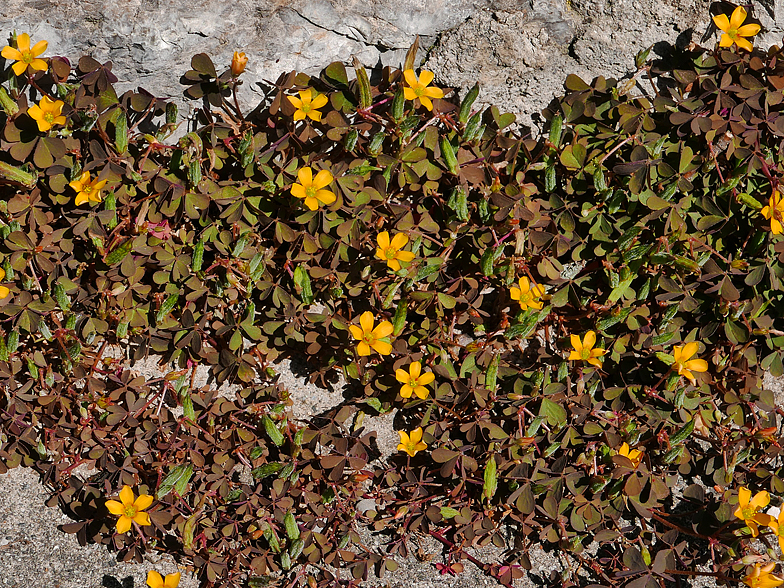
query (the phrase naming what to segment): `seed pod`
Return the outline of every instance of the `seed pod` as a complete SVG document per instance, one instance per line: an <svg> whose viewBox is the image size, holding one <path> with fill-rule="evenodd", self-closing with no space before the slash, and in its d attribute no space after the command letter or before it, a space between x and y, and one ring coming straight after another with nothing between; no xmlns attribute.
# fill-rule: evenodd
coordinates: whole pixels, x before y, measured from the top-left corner
<svg viewBox="0 0 784 588"><path fill-rule="evenodd" d="M124 260L126 256L130 253L133 247L134 238L130 238L110 252L105 259L105 263L110 266L118 264Z"/></svg>
<svg viewBox="0 0 784 588"><path fill-rule="evenodd" d="M667 464L672 463L680 459L683 454L685 448L683 444L678 445L667 452L662 458L662 462Z"/></svg>
<svg viewBox="0 0 784 588"><path fill-rule="evenodd" d="M456 214L457 218L462 222L467 222L469 219L469 211L467 201L467 190L462 186L456 186L452 191L448 204Z"/></svg>
<svg viewBox="0 0 784 588"><path fill-rule="evenodd" d="M561 137L562 136L563 118L559 115L555 115L551 121L550 126L549 136L549 140L556 148L560 147Z"/></svg>
<svg viewBox="0 0 784 588"><path fill-rule="evenodd" d="M33 379L38 379L39 371L37 366L32 359L28 357L26 361L29 373Z"/></svg>
<svg viewBox="0 0 784 588"><path fill-rule="evenodd" d="M5 88L0 87L0 107L5 111L8 116L12 116L18 113L19 109L17 102L10 97Z"/></svg>
<svg viewBox="0 0 784 588"><path fill-rule="evenodd" d="M492 391L496 390L496 385L497 375L499 367L500 361L500 354L495 354L492 359L487 371L485 379L485 388Z"/></svg>
<svg viewBox="0 0 784 588"><path fill-rule="evenodd" d="M674 255L674 260L676 267L682 269L691 273L701 274L701 270L699 264L696 262L683 256Z"/></svg>
<svg viewBox="0 0 784 588"><path fill-rule="evenodd" d="M371 88L367 72L363 66L355 56L353 59L353 64L357 78L359 93L359 101L361 109L366 109L372 105L372 99Z"/></svg>
<svg viewBox="0 0 784 588"><path fill-rule="evenodd" d="M491 501L497 489L497 466L494 455L491 455L485 467L484 476L484 481L482 497L489 502Z"/></svg>
<svg viewBox="0 0 784 588"><path fill-rule="evenodd" d="M128 133L128 123L126 113L119 110L119 114L116 118L115 123L115 145L118 153L122 155L127 152L129 140Z"/></svg>
<svg viewBox="0 0 784 588"><path fill-rule="evenodd" d="M6 339L0 336L0 361L9 361L9 353L7 348Z"/></svg>
<svg viewBox="0 0 784 588"><path fill-rule="evenodd" d="M188 179L191 186L194 187L198 185L202 179L202 174L201 165L197 158L190 161L188 173Z"/></svg>
<svg viewBox="0 0 784 588"><path fill-rule="evenodd" d="M289 555L294 562L299 556L302 552L304 547L304 541L301 539L296 539L291 545L289 549Z"/></svg>
<svg viewBox="0 0 784 588"><path fill-rule="evenodd" d="M38 325L38 329L43 338L47 341L51 341L53 337L51 332L48 326L45 321L46 320L41 320Z"/></svg>
<svg viewBox="0 0 784 588"><path fill-rule="evenodd" d="M368 151L371 155L375 156L380 153L386 134L382 131L378 131L372 138L370 143L368 147Z"/></svg>
<svg viewBox="0 0 784 588"><path fill-rule="evenodd" d="M546 167L545 174L545 192L549 193L553 192L556 188L556 179L555 166L552 164Z"/></svg>
<svg viewBox="0 0 784 588"><path fill-rule="evenodd" d="M7 349L9 354L13 354L17 351L19 343L19 338L20 338L18 330L15 329L8 333L7 342Z"/></svg>
<svg viewBox="0 0 784 588"><path fill-rule="evenodd" d="M130 324L126 321L118 323L116 331L116 336L118 339L122 339L126 337L129 325Z"/></svg>
<svg viewBox="0 0 784 588"><path fill-rule="evenodd" d="M285 439L283 435L272 420L268 415L262 415L262 422L264 426L266 432L274 444L278 447L282 445Z"/></svg>
<svg viewBox="0 0 784 588"><path fill-rule="evenodd" d="M253 469L251 474L254 479L263 479L272 475L274 475L281 471L283 464L279 462L274 462L272 463L268 463Z"/></svg>
<svg viewBox="0 0 784 588"><path fill-rule="evenodd" d="M199 239L195 245L194 248L191 267L192 271L196 273L200 272L203 264L204 242L202 239Z"/></svg>
<svg viewBox="0 0 784 588"><path fill-rule="evenodd" d="M75 330L77 321L78 315L74 313L67 315L65 326L66 329L71 331Z"/></svg>
<svg viewBox="0 0 784 588"><path fill-rule="evenodd" d="M284 517L284 525L288 539L293 542L300 538L300 532L293 514L291 511L288 511Z"/></svg>
<svg viewBox="0 0 784 588"><path fill-rule="evenodd" d="M249 240L250 231L247 231L240 236L237 241L233 249L232 254L233 257L239 257L244 250Z"/></svg>
<svg viewBox="0 0 784 588"><path fill-rule="evenodd" d="M472 106L479 94L479 85L477 82L466 95L462 101L459 113L459 122L466 123L469 118Z"/></svg>
<svg viewBox="0 0 784 588"><path fill-rule="evenodd" d="M446 136L442 136L440 144L443 157L450 173L457 175L459 172L459 165L453 148L450 142Z"/></svg>
<svg viewBox="0 0 784 588"><path fill-rule="evenodd" d="M283 552L281 555L281 566L284 570L288 571L291 567L292 564L290 556L288 552Z"/></svg>
<svg viewBox="0 0 784 588"><path fill-rule="evenodd" d="M695 423L694 418L687 423L675 434L670 437L670 441L671 445L675 445L683 442L690 436L694 429Z"/></svg>
<svg viewBox="0 0 784 588"><path fill-rule="evenodd" d="M480 124L481 120L481 112L478 112L471 116L466 125L463 132L463 140L468 142L472 141L477 137Z"/></svg>
<svg viewBox="0 0 784 588"><path fill-rule="evenodd" d="M746 192L742 192L737 195L737 201L759 211L763 208L762 204Z"/></svg>
<svg viewBox="0 0 784 588"><path fill-rule="evenodd" d="M248 273L250 277L251 282L255 282L259 280L263 274L265 267L263 260L263 256L261 253L257 253L250 261L248 265Z"/></svg>
<svg viewBox="0 0 784 588"><path fill-rule="evenodd" d="M597 192L602 192L607 189L606 181L603 167L599 167L593 174L593 179L594 187Z"/></svg>
<svg viewBox="0 0 784 588"><path fill-rule="evenodd" d="M358 139L359 134L357 129L351 129L346 135L344 145L346 152L352 152L356 146Z"/></svg>
<svg viewBox="0 0 784 588"><path fill-rule="evenodd" d="M71 360L76 361L78 360L81 354L82 348L80 341L76 341L66 348L69 356Z"/></svg>
<svg viewBox="0 0 784 588"><path fill-rule="evenodd" d="M116 197L114 192L108 192L104 198L103 204L104 206L104 210L116 210ZM117 226L118 222L116 212L106 224L107 229L112 230Z"/></svg>
<svg viewBox="0 0 784 588"><path fill-rule="evenodd" d="M313 301L313 296L311 282L308 272L302 265L295 267L293 278L296 287L301 293L302 300L304 304L311 304Z"/></svg>
<svg viewBox="0 0 784 588"><path fill-rule="evenodd" d="M407 299L402 299L399 303L392 321L393 329L393 336L397 337L402 331L406 323L407 313Z"/></svg>
<svg viewBox="0 0 784 588"><path fill-rule="evenodd" d="M399 88L395 94L392 102L391 109L391 114L392 118L396 123L400 123L403 119L405 114L404 110L405 106L405 100L403 88Z"/></svg>
<svg viewBox="0 0 784 588"><path fill-rule="evenodd" d="M156 324L161 323L169 314L173 310L177 303L179 298L179 293L173 293L168 296L159 309L156 314Z"/></svg>
<svg viewBox="0 0 784 588"><path fill-rule="evenodd" d="M71 305L70 300L65 291L65 289L60 283L56 283L53 289L53 296L57 302L61 310L65 311L69 310Z"/></svg>
<svg viewBox="0 0 784 588"><path fill-rule="evenodd" d="M22 185L28 188L32 188L36 185L38 177L37 172L29 172L22 169L0 161L0 177L4 178L8 180Z"/></svg>
<svg viewBox="0 0 784 588"><path fill-rule="evenodd" d="M269 525L265 523L262 531L264 537L267 541L274 553L279 553L281 549L279 541L273 529Z"/></svg>
<svg viewBox="0 0 784 588"><path fill-rule="evenodd" d="M166 124L176 124L177 120L178 110L176 103L170 102L166 104L165 114L165 118Z"/></svg>

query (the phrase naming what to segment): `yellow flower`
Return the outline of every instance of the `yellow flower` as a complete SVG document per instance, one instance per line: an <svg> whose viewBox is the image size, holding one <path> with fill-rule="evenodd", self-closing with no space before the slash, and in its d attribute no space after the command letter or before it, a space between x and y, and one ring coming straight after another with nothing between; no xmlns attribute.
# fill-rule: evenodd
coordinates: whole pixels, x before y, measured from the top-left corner
<svg viewBox="0 0 784 588"><path fill-rule="evenodd" d="M401 270L401 261L406 263L410 262L415 258L414 253L400 250L408 243L408 238L405 234L401 233L396 234L391 240L388 231L383 231L377 237L377 244L376 257L387 262L388 267L395 271Z"/></svg>
<svg viewBox="0 0 784 588"><path fill-rule="evenodd" d="M326 105L328 101L327 95L320 94L313 97L313 89L309 88L299 92L300 99L292 96L287 97L291 104L297 109L293 116L295 121L303 120L308 117L317 122L321 121L322 114L318 109Z"/></svg>
<svg viewBox="0 0 784 588"><path fill-rule="evenodd" d="M40 132L45 132L49 130L55 125L66 125L66 117L61 114L64 106L64 102L59 100L53 101L46 96L43 96L38 105L33 105L28 108L27 112L30 117L37 122L38 127Z"/></svg>
<svg viewBox="0 0 784 588"><path fill-rule="evenodd" d="M231 65L231 69L232 75L236 77L242 74L245 70L246 66L248 62L248 58L244 52L239 52L235 51L232 60Z"/></svg>
<svg viewBox="0 0 784 588"><path fill-rule="evenodd" d="M436 376L431 372L421 373L421 363L417 361L412 363L409 368L409 373L402 369L396 369L396 379L403 384L400 393L403 398L410 398L413 393L422 400L428 396L429 392L426 386L432 383Z"/></svg>
<svg viewBox="0 0 784 588"><path fill-rule="evenodd" d="M156 571L152 570L148 572L147 579L147 583L150 588L177 588L181 575L179 572L166 575L165 579Z"/></svg>
<svg viewBox="0 0 784 588"><path fill-rule="evenodd" d="M639 450L635 449L630 449L629 445L625 441L618 450L618 454L627 458L631 461L633 466L636 468L638 467L642 460L643 452Z"/></svg>
<svg viewBox="0 0 784 588"><path fill-rule="evenodd" d="M403 431L399 431L400 442L396 449L406 452L410 457L414 457L417 452L427 449L427 445L422 441L423 431L421 427L419 427L410 432L410 436Z"/></svg>
<svg viewBox="0 0 784 588"><path fill-rule="evenodd" d="M360 317L360 324L361 328L354 325L349 325L350 332L359 342L357 346L357 351L360 356L368 356L371 352L371 348L383 355L387 355L391 353L392 349L391 343L386 339L391 335L394 330L392 324L388 321L382 321L374 329L374 318L372 312L366 311Z"/></svg>
<svg viewBox="0 0 784 588"><path fill-rule="evenodd" d="M20 76L27 70L28 66L40 71L47 71L48 65L46 61L37 57L45 52L48 46L48 42L44 40L40 41L30 48L30 37L26 32L17 36L17 50L7 45L0 51L0 55L6 59L18 61L12 65L12 69L17 76Z"/></svg>
<svg viewBox="0 0 784 588"><path fill-rule="evenodd" d="M513 300L519 301L520 305L523 310L534 309L541 311L543 304L539 299L544 293L544 287L530 282L526 276L520 278L518 283L519 287L511 287L510 291L510 295Z"/></svg>
<svg viewBox="0 0 784 588"><path fill-rule="evenodd" d="M756 562L752 572L743 579L743 582L751 588L774 588L784 584L784 579L771 573L775 567L775 562L771 562L763 566Z"/></svg>
<svg viewBox="0 0 784 588"><path fill-rule="evenodd" d="M770 503L770 494L766 491L760 491L751 499L751 491L745 487L741 487L738 496L738 507L734 513L734 516L745 522L747 527L750 529L753 537L757 537L759 533L758 529L758 525L769 525L773 518L769 515L757 511L765 507Z"/></svg>
<svg viewBox="0 0 784 588"><path fill-rule="evenodd" d="M6 298L10 294L10 290L9 288L4 286L0 286L0 299ZM1 280L2 282L6 275L6 273L1 267L0 269L0 282Z"/></svg>
<svg viewBox="0 0 784 588"><path fill-rule="evenodd" d="M776 189L775 189L769 199L769 204L762 209L761 212L766 219L771 221L771 232L775 235L781 234L783 230L784 208L784 200Z"/></svg>
<svg viewBox="0 0 784 588"><path fill-rule="evenodd" d="M730 47L734 42L738 47L752 52L753 44L743 37L751 37L759 33L761 27L757 24L750 24L741 26L747 17L747 12L743 7L739 6L734 9L732 14L729 18L724 14L713 16L713 20L715 24L723 32L719 43L720 47Z"/></svg>
<svg viewBox="0 0 784 588"><path fill-rule="evenodd" d="M126 533L131 527L133 522L143 526L151 524L148 513L142 512L152 504L153 500L152 496L142 494L134 500L134 494L130 486L124 485L119 494L120 501L111 500L107 500L105 504L110 513L120 517L116 525L116 529L118 533Z"/></svg>
<svg viewBox="0 0 784 588"><path fill-rule="evenodd" d="M571 335L570 339L574 350L570 354L568 360L581 360L586 361L590 364L595 366L601 368L602 362L599 358L607 352L602 348L593 348L596 342L596 334L592 331L588 331L581 342L579 335Z"/></svg>
<svg viewBox="0 0 784 588"><path fill-rule="evenodd" d="M771 518L767 525L774 533L777 537L782 553L784 553L784 510L780 510L778 520L772 517Z"/></svg>
<svg viewBox="0 0 784 588"><path fill-rule="evenodd" d="M303 199L306 206L311 210L317 210L321 204L329 205L335 202L336 198L335 194L331 191L323 189L332 183L334 179L330 171L326 170L320 170L313 179L313 169L305 165L298 172L298 179L300 183L294 183L291 188L292 195L298 198Z"/></svg>
<svg viewBox="0 0 784 588"><path fill-rule="evenodd" d="M707 361L700 359L689 359L698 351L699 345L697 342L690 342L683 346L674 346L673 353L675 364L678 370L679 375L686 376L694 385L696 381L693 371L700 372L706 372L708 368Z"/></svg>
<svg viewBox="0 0 784 588"><path fill-rule="evenodd" d="M433 72L426 70L422 70L418 79L413 69L404 70L404 77L409 87L404 87L404 96L406 100L414 100L419 99L422 105L431 112L433 108L431 98L441 99L445 95L442 89L435 87L428 87L434 78Z"/></svg>
<svg viewBox="0 0 784 588"><path fill-rule="evenodd" d="M100 191L107 182L107 180L96 181L97 179L91 182L89 172L85 171L78 180L71 181L69 186L74 189L77 193L74 203L78 206L89 201L97 203L102 201Z"/></svg>

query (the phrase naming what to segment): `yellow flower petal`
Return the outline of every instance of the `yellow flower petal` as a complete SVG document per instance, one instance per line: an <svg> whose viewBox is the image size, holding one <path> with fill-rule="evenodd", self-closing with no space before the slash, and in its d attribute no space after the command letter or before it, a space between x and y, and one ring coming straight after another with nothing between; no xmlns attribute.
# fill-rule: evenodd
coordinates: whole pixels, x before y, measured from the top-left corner
<svg viewBox="0 0 784 588"><path fill-rule="evenodd" d="M681 351L682 357L682 362L689 359L696 354L699 349L699 343L695 341L694 342L690 342L683 346Z"/></svg>
<svg viewBox="0 0 784 588"><path fill-rule="evenodd" d="M287 96L287 98L292 105L298 110L302 108L302 102L299 98L292 96Z"/></svg>
<svg viewBox="0 0 784 588"><path fill-rule="evenodd" d="M326 105L328 101L328 97L324 94L320 94L314 98L311 103L311 107L316 109L321 108Z"/></svg>
<svg viewBox="0 0 784 588"><path fill-rule="evenodd" d="M138 510L145 510L151 506L154 500L152 496L142 494L135 500L134 505Z"/></svg>
<svg viewBox="0 0 784 588"><path fill-rule="evenodd" d="M411 377L416 378L420 377L421 371L421 363L417 361L412 363L409 368L410 373Z"/></svg>
<svg viewBox="0 0 784 588"><path fill-rule="evenodd" d="M724 33L721 37L719 42L719 46L723 48L727 48L732 46L734 42L733 38L728 35L730 34Z"/></svg>
<svg viewBox="0 0 784 588"><path fill-rule="evenodd" d="M303 166L298 172L298 178L300 183L306 188L311 187L313 179L312 170L309 166Z"/></svg>
<svg viewBox="0 0 784 588"><path fill-rule="evenodd" d="M760 491L750 501L749 505L757 509L760 509L768 505L770 501L770 494L766 491Z"/></svg>
<svg viewBox="0 0 784 588"><path fill-rule="evenodd" d="M372 348L377 352L382 355L387 355L391 354L392 350L392 346L390 343L383 341L377 341L372 344Z"/></svg>
<svg viewBox="0 0 784 588"><path fill-rule="evenodd" d="M316 175L313 181L313 186L316 190L320 190L326 187L331 184L333 180L333 176L329 170L320 170Z"/></svg>
<svg viewBox="0 0 784 588"><path fill-rule="evenodd" d="M79 192L76 197L75 200L75 206L79 206L85 203L89 202L89 198L86 193L82 192Z"/></svg>
<svg viewBox="0 0 784 588"><path fill-rule="evenodd" d="M435 99L442 99L444 96L444 92L441 88L433 87L429 87L424 91L425 96Z"/></svg>
<svg viewBox="0 0 784 588"><path fill-rule="evenodd" d="M22 54L18 50L13 48L10 46L5 46L0 52L0 56L6 59L18 61L23 59Z"/></svg>
<svg viewBox="0 0 784 588"><path fill-rule="evenodd" d="M349 325L349 329L352 335L355 339L360 340L363 338L364 334L361 328L355 325Z"/></svg>
<svg viewBox="0 0 784 588"><path fill-rule="evenodd" d="M161 575L157 571L151 570L148 573L146 582L150 588L163 588L164 584L164 581Z"/></svg>
<svg viewBox="0 0 784 588"><path fill-rule="evenodd" d="M363 333L368 334L372 333L374 325L374 319L373 314L369 311L365 311L360 317L360 325L362 329Z"/></svg>
<svg viewBox="0 0 784 588"><path fill-rule="evenodd" d="M132 520L125 516L121 516L118 520L116 525L116 529L117 533L121 534L125 533L129 531L132 525Z"/></svg>
<svg viewBox="0 0 784 588"><path fill-rule="evenodd" d="M583 348L593 348L596 342L596 335L594 331L589 331L584 335L583 342Z"/></svg>
<svg viewBox="0 0 784 588"><path fill-rule="evenodd" d="M402 268L399 262L396 257L394 258L388 259L387 262L388 267L394 271L398 271Z"/></svg>
<svg viewBox="0 0 784 588"><path fill-rule="evenodd" d="M144 512L138 512L134 518L134 522L141 526L146 526L151 525L151 522L148 513Z"/></svg>
<svg viewBox="0 0 784 588"><path fill-rule="evenodd" d="M422 386L426 386L430 384L435 380L435 376L433 372L425 372L417 379Z"/></svg>
<svg viewBox="0 0 784 588"><path fill-rule="evenodd" d="M132 490L129 485L124 485L119 494L120 500L124 506L129 507L133 506L135 499L134 494Z"/></svg>
<svg viewBox="0 0 784 588"><path fill-rule="evenodd" d="M106 508L110 513L114 515L119 516L123 514L125 508L122 503L114 500L107 500L105 503Z"/></svg>
<svg viewBox="0 0 784 588"><path fill-rule="evenodd" d="M371 354L371 350L369 346L369 345L364 342L360 342L357 346L357 351L358 355L363 356L368 356Z"/></svg>
<svg viewBox="0 0 784 588"><path fill-rule="evenodd" d="M421 427L419 427L410 432L410 441L413 443L419 443L422 439L423 435L423 431Z"/></svg>
<svg viewBox="0 0 784 588"><path fill-rule="evenodd" d="M319 123L322 117L322 113L320 111L316 110L311 110L311 111L307 113L307 116L313 120Z"/></svg>
<svg viewBox="0 0 784 588"><path fill-rule="evenodd" d="M29 64L32 68L38 71L48 71L48 64L45 60L39 59L35 59Z"/></svg>
<svg viewBox="0 0 784 588"><path fill-rule="evenodd" d="M404 79L411 87L418 85L418 81L415 73L413 69L408 69L403 72Z"/></svg>
<svg viewBox="0 0 784 588"><path fill-rule="evenodd" d="M737 6L734 10L730 18L729 23L729 29L738 29L743 23L747 17L747 13L745 9L741 6Z"/></svg>
<svg viewBox="0 0 784 588"><path fill-rule="evenodd" d="M12 70L14 71L15 75L20 76L25 72L27 68L27 64L23 63L25 62L18 61L12 65Z"/></svg>
<svg viewBox="0 0 784 588"><path fill-rule="evenodd" d="M410 378L409 373L402 369L397 369L395 373L395 378L396 376L397 381L405 384L409 382Z"/></svg>
<svg viewBox="0 0 784 588"><path fill-rule="evenodd" d="M429 393L428 389L426 387L422 386L416 386L418 387L414 388L414 394L421 399L425 399L428 397Z"/></svg>
<svg viewBox="0 0 784 588"><path fill-rule="evenodd" d="M382 321L374 330L373 328L372 334L377 338L383 338L388 336L392 334L394 330L393 325L388 321Z"/></svg>
<svg viewBox="0 0 784 588"><path fill-rule="evenodd" d="M404 233L397 233L392 239L389 246L395 249L400 250L408 243L409 239Z"/></svg>
<svg viewBox="0 0 784 588"><path fill-rule="evenodd" d="M741 26L738 30L737 34L742 37L749 37L757 35L761 29L760 25L751 23L747 25Z"/></svg>
<svg viewBox="0 0 784 588"><path fill-rule="evenodd" d="M320 190L316 193L315 197L319 202L326 205L330 205L336 201L336 197L334 193L328 190Z"/></svg>
<svg viewBox="0 0 784 588"><path fill-rule="evenodd" d="M753 51L753 44L748 40L741 37L736 37L738 38L734 39L739 48L743 49L750 52Z"/></svg>
<svg viewBox="0 0 784 588"><path fill-rule="evenodd" d="M430 99L424 95L419 97L421 103L428 111L432 111L433 109L433 105Z"/></svg>
<svg viewBox="0 0 784 588"><path fill-rule="evenodd" d="M426 86L430 85L434 78L434 72L427 70L421 70L418 80L419 84Z"/></svg>
<svg viewBox="0 0 784 588"><path fill-rule="evenodd" d="M404 90L404 98L411 101L415 100L417 98L416 94L412 88L408 87L404 87L403 92Z"/></svg>
<svg viewBox="0 0 784 588"><path fill-rule="evenodd" d="M400 395L401 393L401 397L405 398L409 398L411 397L413 392L413 388L408 384L404 384L401 388Z"/></svg>
<svg viewBox="0 0 784 588"><path fill-rule="evenodd" d="M176 588L179 584L181 576L180 572L175 572L177 573L167 574L164 584L165 588Z"/></svg>
<svg viewBox="0 0 784 588"><path fill-rule="evenodd" d="M707 361L700 359L694 359L686 362L685 366L688 370L692 371L701 372L706 372L708 369L708 365Z"/></svg>
<svg viewBox="0 0 784 588"><path fill-rule="evenodd" d="M301 199L306 197L305 188L301 184L293 183L290 189L291 194L296 197Z"/></svg>
<svg viewBox="0 0 784 588"><path fill-rule="evenodd" d="M741 508L744 508L749 505L751 497L751 491L745 487L740 487L738 495L738 503Z"/></svg>
<svg viewBox="0 0 784 588"><path fill-rule="evenodd" d="M396 258L400 261L407 263L413 260L415 256L413 252L405 251L397 251Z"/></svg>
<svg viewBox="0 0 784 588"><path fill-rule="evenodd" d="M304 201L304 203L308 209L312 211L316 211L318 208L318 200L314 197L306 197Z"/></svg>
<svg viewBox="0 0 784 588"><path fill-rule="evenodd" d="M29 34L23 33L17 36L17 46L20 52L24 53L30 50L30 39Z"/></svg>
<svg viewBox="0 0 784 588"><path fill-rule="evenodd" d="M729 29L730 25L729 18L724 14L721 14L713 16L713 21L716 26L721 30L726 33Z"/></svg>
<svg viewBox="0 0 784 588"><path fill-rule="evenodd" d="M306 118L306 114L301 110L297 110L294 114L293 116L293 120L296 121L304 120Z"/></svg>
<svg viewBox="0 0 784 588"><path fill-rule="evenodd" d="M521 297L521 291L519 288L515 287L511 287L510 290L510 296L512 300L519 301Z"/></svg>

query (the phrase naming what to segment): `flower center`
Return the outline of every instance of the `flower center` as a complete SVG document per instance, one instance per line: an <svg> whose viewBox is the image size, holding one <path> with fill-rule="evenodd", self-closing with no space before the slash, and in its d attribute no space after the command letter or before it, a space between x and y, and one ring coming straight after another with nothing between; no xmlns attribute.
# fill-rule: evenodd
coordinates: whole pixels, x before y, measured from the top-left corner
<svg viewBox="0 0 784 588"><path fill-rule="evenodd" d="M414 92L417 97L420 97L424 95L425 90L425 86L419 85L417 87L413 88Z"/></svg>
<svg viewBox="0 0 784 588"><path fill-rule="evenodd" d="M363 336L362 341L368 345L370 346L376 342L376 340L375 336L371 333L364 333Z"/></svg>
<svg viewBox="0 0 784 588"><path fill-rule="evenodd" d="M385 252L385 256L389 259L395 259L397 255L397 250L392 247L388 247Z"/></svg>
<svg viewBox="0 0 784 588"><path fill-rule="evenodd" d="M303 102L301 107L300 110L304 113L308 113L311 111L312 107L310 103L307 103Z"/></svg>
<svg viewBox="0 0 784 588"><path fill-rule="evenodd" d="M418 379L419 378L411 377L410 376L409 382L410 383L408 383L410 387L415 388L419 386Z"/></svg>
<svg viewBox="0 0 784 588"><path fill-rule="evenodd" d="M91 193L93 189L92 185L87 185L82 188L83 193L84 192L87 193Z"/></svg>
<svg viewBox="0 0 784 588"><path fill-rule="evenodd" d="M50 112L46 112L43 117L45 121L51 124L54 122L54 118L55 118L54 114Z"/></svg>
<svg viewBox="0 0 784 588"><path fill-rule="evenodd" d="M138 512L136 507L132 505L130 506L126 506L124 510L124 516L128 518L133 519L137 516Z"/></svg>
<svg viewBox="0 0 784 588"><path fill-rule="evenodd" d="M311 185L305 188L305 193L307 198L315 198L316 196L317 191L315 187Z"/></svg>
<svg viewBox="0 0 784 588"><path fill-rule="evenodd" d="M748 505L742 509L743 519L747 521L753 518L757 511L757 510L754 506Z"/></svg>
<svg viewBox="0 0 784 588"><path fill-rule="evenodd" d="M581 359L586 360L590 359L591 355L591 349L583 347L580 351L580 355Z"/></svg>
<svg viewBox="0 0 784 588"><path fill-rule="evenodd" d="M28 51L21 52L22 54L22 62L28 64L32 63L34 59L32 52L28 50Z"/></svg>

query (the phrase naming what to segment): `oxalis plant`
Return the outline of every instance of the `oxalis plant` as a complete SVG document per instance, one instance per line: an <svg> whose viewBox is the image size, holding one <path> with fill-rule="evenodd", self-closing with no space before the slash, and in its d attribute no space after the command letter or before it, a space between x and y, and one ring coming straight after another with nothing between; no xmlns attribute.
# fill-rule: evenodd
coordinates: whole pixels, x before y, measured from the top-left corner
<svg viewBox="0 0 784 588"><path fill-rule="evenodd" d="M362 65L331 64L316 78L292 71L265 88L265 98L252 112L243 112L235 96L248 57L240 52L221 74L207 54L194 55L184 94L202 106L182 139L171 139L179 124L175 106L142 90L116 95L111 63L46 56L47 42L13 34L2 52L0 163L0 316L0 471L19 466L36 467L56 504L74 519L62 529L141 563L144 552L165 551L196 570L203 586L356 586L372 573L382 579L428 535L445 546L437 571L453 576L473 564L508 587L530 569L532 547L558 551L565 572L534 571L557 585L653 587L684 585L698 576L759 588L778 587L784 521L776 512L784 497L778 407L762 376L784 374L782 195L784 116L784 53L751 45L759 28L739 9L713 18L722 35L714 48L690 47L658 63L642 51L630 80L566 78L565 92L543 111L548 126L540 139L511 131L515 116L477 106L478 86L459 97L415 65L416 44L400 69L385 68L372 84ZM330 387L341 373L349 383L342 405L304 422L290 417L291 400L272 363L293 353L307 358L314 382ZM401 443L389 458L378 451L371 417L392 411ZM167 367L157 379L135 376L124 364L122 352L137 360L152 353ZM492 543L503 555L485 564L465 549ZM174 588L180 577L150 570L149 586ZM210 384L196 385L197 369L209 372Z"/></svg>

